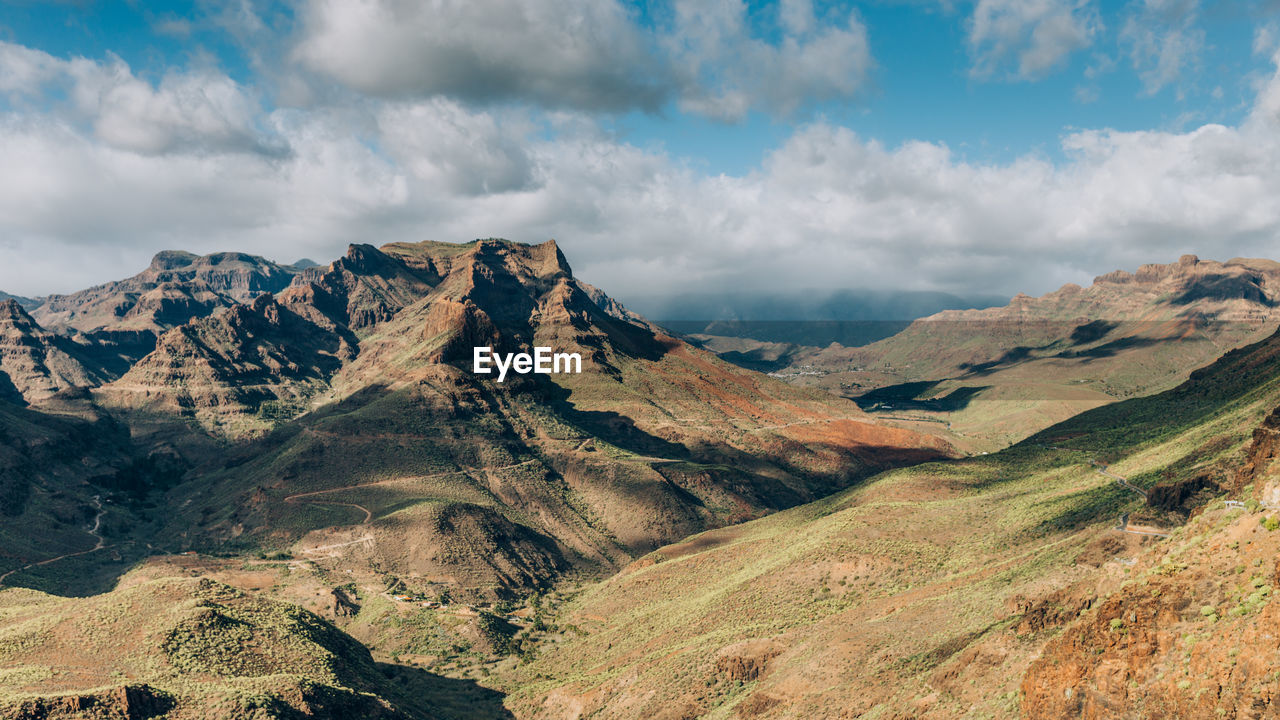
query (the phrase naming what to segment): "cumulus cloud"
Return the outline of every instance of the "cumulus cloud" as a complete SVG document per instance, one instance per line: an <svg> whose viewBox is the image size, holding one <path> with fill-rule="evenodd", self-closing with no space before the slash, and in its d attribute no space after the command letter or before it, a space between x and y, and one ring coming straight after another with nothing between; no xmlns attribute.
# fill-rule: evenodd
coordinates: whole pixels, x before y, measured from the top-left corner
<svg viewBox="0 0 1280 720"><path fill-rule="evenodd" d="M1204 31L1197 26L1199 0L1144 0L1137 4L1127 19L1121 34L1124 42L1129 46L1132 63L1142 82L1144 94L1152 95L1169 86L1176 85L1198 66L1205 41Z"/></svg>
<svg viewBox="0 0 1280 720"><path fill-rule="evenodd" d="M634 110L657 112L674 100L682 110L724 120L737 120L753 109L784 116L807 104L855 98L864 88L873 65L866 30L852 10L829 9L819 18L810 0L784 0L768 19L777 30L777 38L752 25L744 0L673 0L669 18L653 27L641 27L633 13L616 0L449 0L428 4L404 0L307 0L300 6L300 31L291 57L303 68L361 93L397 100L446 97L470 103L515 100L553 109L618 112Z"/></svg>
<svg viewBox="0 0 1280 720"><path fill-rule="evenodd" d="M430 4L407 0L306 0L298 10L301 18L300 39L292 54L304 66L366 94L394 97L445 95L472 101L519 99L550 106L598 110L657 109L663 99L666 73L646 47L646 40L622 5L612 0L568 0L564 2L509 0L444 0Z"/></svg>
<svg viewBox="0 0 1280 720"><path fill-rule="evenodd" d="M512 110L478 109L444 98L352 103L339 107L260 112L248 126L290 148L286 154L244 152L218 143L218 133L205 133L211 146L197 153L174 145L159 153L147 142L124 140L84 120L80 107L29 107L0 114L0 118L0 289L26 294L65 291L138 271L157 249L248 250L289 262L302 256L331 260L350 242L452 240L497 236L531 242L557 237L581 276L620 297L676 290L855 288L1041 292L1103 272L1195 253L1210 257L1273 253L1280 225L1280 78L1273 76L1261 88L1246 119L1234 127L1207 125L1188 132L1079 131L1064 138L1066 161L1055 163L1034 155L1003 163L968 163L943 145L921 141L889 147L824 121L803 125L769 154L757 170L738 176L709 175L659 151L635 147L599 129L588 115L564 114L551 121ZM141 95L169 93L162 79ZM804 14L787 20L803 28Z"/></svg>
<svg viewBox="0 0 1280 720"><path fill-rule="evenodd" d="M470 112L451 99L436 98L425 102L392 104L377 110L377 126L382 138L382 145L398 163L417 179L434 188L442 188L456 194L482 195L528 189L536 182L533 162L523 146L531 126L519 118L508 116L504 122L491 112Z"/></svg>
<svg viewBox="0 0 1280 720"><path fill-rule="evenodd" d="M972 74L977 77L990 77L1001 73L1022 80L1037 79L1063 64L1071 53L1090 47L1101 30L1101 21L1091 0L978 0L969 24L968 41L973 60Z"/></svg>
<svg viewBox="0 0 1280 720"><path fill-rule="evenodd" d="M262 108L245 89L222 73L210 70L166 74L157 86L135 77L127 64L115 57L103 63L83 58L60 59L43 52L0 41L0 91L38 99L51 89L61 89L68 97L74 117L91 124L97 137L111 147L153 154L175 151L238 151L280 155L287 149L276 139L254 126Z"/></svg>

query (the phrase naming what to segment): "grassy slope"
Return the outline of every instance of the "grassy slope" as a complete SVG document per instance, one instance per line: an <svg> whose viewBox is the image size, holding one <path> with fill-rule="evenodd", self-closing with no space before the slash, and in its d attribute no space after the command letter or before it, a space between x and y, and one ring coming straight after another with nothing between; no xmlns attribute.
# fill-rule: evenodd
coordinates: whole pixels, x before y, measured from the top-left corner
<svg viewBox="0 0 1280 720"><path fill-rule="evenodd" d="M1042 631L1015 632L1027 604L1091 576L1100 584L1119 582L1124 568L1115 562L1093 569L1076 559L1132 551L1137 538L1110 530L1120 512L1139 509L1142 500L1094 471L1086 460L1098 457L1138 483L1177 480L1235 460L1253 428L1280 400L1280 339L1273 338L1228 356L1174 391L1094 409L997 455L889 472L864 486L741 526L711 531L654 553L612 579L591 587L569 606L561 622L581 629L562 644L544 648L536 661L506 679L513 705L523 717L568 717L578 710L601 717L749 716L829 717L841 712L946 717L1007 716L1015 712L1020 675L1045 640ZM1079 449L1053 451L1039 443Z"/></svg>
<svg viewBox="0 0 1280 720"><path fill-rule="evenodd" d="M0 576L7 575L3 584L42 588L56 584L48 573L62 568L44 567L8 574L13 570L58 556L81 553L68 562L83 561L93 565L105 560L111 567L104 575L121 569L110 560L115 552L136 550L127 537L139 525L139 511L122 501L132 482L155 482L162 468L135 456L125 428L105 418L87 419L14 406L0 401ZM95 585L97 571L82 565L70 571ZM99 509L103 510L97 537L90 532ZM100 535L108 547L93 551Z"/></svg>
<svg viewBox="0 0 1280 720"><path fill-rule="evenodd" d="M67 712L65 697L91 697L85 716L125 717L118 695L123 686L137 687L153 710L167 710L166 718L183 719L237 717L397 718L430 716L410 701L380 673L364 648L320 618L291 605L260 599L208 580L174 579L128 582L113 592L84 599L58 598L23 589L0 592L0 716L43 717L40 709ZM386 700L402 705L408 712L396 711ZM129 715L147 711L135 706Z"/></svg>

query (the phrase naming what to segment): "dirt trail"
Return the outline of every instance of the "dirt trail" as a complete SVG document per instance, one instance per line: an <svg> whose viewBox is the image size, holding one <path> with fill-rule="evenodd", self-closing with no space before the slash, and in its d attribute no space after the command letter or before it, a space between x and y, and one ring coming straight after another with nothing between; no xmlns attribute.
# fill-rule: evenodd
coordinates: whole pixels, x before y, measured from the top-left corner
<svg viewBox="0 0 1280 720"><path fill-rule="evenodd" d="M285 497L284 502L293 503L301 501L308 504L315 504L336 505L356 508L364 512L366 517L358 524L367 524L372 520L373 512L360 504L323 500L301 500L306 498L333 493L389 484L408 482L465 473L466 470L476 470L472 468L462 469L420 476L397 478L341 487L292 494ZM485 468L489 471L493 471L509 469L538 462L535 458L521 462L494 468Z"/></svg>
<svg viewBox="0 0 1280 720"><path fill-rule="evenodd" d="M1119 485L1141 496L1146 500L1148 496L1145 491L1131 484L1126 477L1110 472L1109 465L1095 459L1088 459L1089 464L1094 467L1096 472L1115 481ZM1127 533L1139 535L1166 538L1170 537L1170 533L1166 532L1159 528L1144 527L1144 529L1130 529L1128 521L1128 513L1122 515L1120 523L1115 529ZM1084 450L1047 445L1040 445L1048 449L1073 452L1085 452Z"/></svg>
<svg viewBox="0 0 1280 720"><path fill-rule="evenodd" d="M302 553L316 553L353 545L367 543L375 543L375 538L370 535L369 535L350 541L319 546L301 550Z"/></svg>
<svg viewBox="0 0 1280 720"><path fill-rule="evenodd" d="M101 520L105 512L100 498L97 494L93 498L93 502L97 510L92 527L85 531L96 539L95 547L87 550L66 554L29 564L9 571L0 576L0 583L4 583L11 575L33 568L48 565L67 558L88 554L109 547L105 542L105 538L100 534Z"/></svg>
<svg viewBox="0 0 1280 720"><path fill-rule="evenodd" d="M795 426L838 422L847 420L855 422L868 422L866 417L849 417L847 418L826 418L802 420L782 424L766 425L759 425L752 427L744 427L732 422L723 422L715 424L700 424L692 421L697 419L689 419L675 418L671 421L654 423L652 428L675 427L714 430L729 428L748 433L753 433L787 428ZM683 422L687 419L691 422Z"/></svg>
<svg viewBox="0 0 1280 720"><path fill-rule="evenodd" d="M1097 472L1116 481L1120 485L1140 495L1145 499L1147 498L1146 492L1134 486L1128 482L1127 478L1114 474L1109 471L1109 466L1096 460L1090 460L1090 464L1094 466Z"/></svg>

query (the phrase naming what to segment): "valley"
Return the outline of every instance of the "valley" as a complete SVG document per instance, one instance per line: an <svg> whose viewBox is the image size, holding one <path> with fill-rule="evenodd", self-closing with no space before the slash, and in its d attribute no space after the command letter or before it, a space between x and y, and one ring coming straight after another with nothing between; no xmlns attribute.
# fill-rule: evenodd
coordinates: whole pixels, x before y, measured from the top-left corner
<svg viewBox="0 0 1280 720"><path fill-rule="evenodd" d="M949 431L948 441L969 452L995 451L1080 412L1115 401L1169 389L1228 350L1261 340L1280 326L1280 266L1271 260L1235 259L1220 263L1186 255L1175 263L1145 265L1133 272L1119 270L1098 276L1089 288L1071 284L1039 298L1019 294L1007 306L976 310L947 310L914 321L893 336L859 347L809 347L698 335L693 340L744 366L763 369L798 386L817 387L856 400L865 411L916 428L941 425Z"/></svg>
<svg viewBox="0 0 1280 720"><path fill-rule="evenodd" d="M409 717L470 718L1107 717L1207 716L1206 692L1267 715L1280 688L1261 664L1232 662L1267 614L1274 580L1266 564L1280 498L1274 461L1280 370L1273 263L1185 259L995 309L943 311L866 347L817 349L772 376L738 366L666 332L575 277L559 247L493 240L355 245L330 265L281 265L245 254L161 253L140 276L75 294L0 304L0 616L0 716L20 718ZM474 373L477 346L535 368L540 349L581 359L581 372ZM1138 687L1161 693L1165 703L1143 703Z"/></svg>
<svg viewBox="0 0 1280 720"><path fill-rule="evenodd" d="M178 593L171 580L204 579L308 609L373 649L375 660L438 678L455 677L463 699L484 691L472 683L554 632L541 619L521 633L513 612L551 612L569 585L595 582L663 544L816 499L888 468L954 455L945 439L873 422L856 404L745 372L667 335L591 287L577 283L554 241L537 247L486 239L463 245L433 243L356 246L330 266L280 266L250 255L163 253L137 277L72 295L8 303L0 365L13 390L2 406L6 522L0 530L0 584L32 590L19 603L34 619L0 628L0 636L18 638L64 596L104 604L141 582ZM35 680L3 689L28 715L129 702L189 716L201 702L234 703L235 692L201 681L186 691L185 669L155 639L158 628L130 646L141 666L169 668L160 674L104 666L74 682ZM482 344L516 357L521 349L550 348L580 360L581 373L509 375L501 382L472 373L472 347ZM300 674L263 692L294 712L322 712L325 703L296 688L328 683L400 704L370 682ZM122 674L143 681L103 696L84 694ZM36 660L11 652L3 662L25 667ZM239 669L196 672L252 679ZM266 631L289 645L289 626Z"/></svg>

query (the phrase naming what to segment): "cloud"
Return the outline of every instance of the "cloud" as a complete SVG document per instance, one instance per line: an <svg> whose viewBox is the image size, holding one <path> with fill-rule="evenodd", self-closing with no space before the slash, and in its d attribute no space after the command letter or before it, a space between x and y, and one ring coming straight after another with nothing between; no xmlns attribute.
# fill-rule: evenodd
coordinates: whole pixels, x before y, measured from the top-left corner
<svg viewBox="0 0 1280 720"><path fill-rule="evenodd" d="M217 131L190 135L210 145L202 149L118 137L83 119L82 103L10 110L0 118L0 290L29 294L71 290L138 271L157 249L248 250L283 260L336 258L349 242L452 241L499 235L526 242L558 239L581 276L620 297L684 290L846 288L1041 292L1109 270L1175 258L1186 251L1213 258L1273 253L1280 227L1280 76L1274 75L1260 89L1247 118L1237 126L1206 125L1187 132L1084 130L1062 139L1067 160L1055 163L1034 154L1004 163L969 163L941 144L915 141L889 147L827 122L803 124L753 171L739 176L709 175L662 152L637 147L601 130L588 114L567 113L546 117L508 109L479 110L447 98L354 102L340 107L263 110L246 125L290 148L287 154L243 152L224 146ZM106 63L97 72L142 81ZM161 81L142 96L177 93ZM88 86L115 88L115 79Z"/></svg>
<svg viewBox="0 0 1280 720"><path fill-rule="evenodd" d="M1189 72L1197 68L1205 41L1204 31L1197 26L1199 0L1142 0L1129 15L1121 32L1122 41L1129 46L1132 63L1143 85L1143 95L1154 95L1167 86L1179 84ZM1184 91L1178 87L1179 98Z"/></svg>
<svg viewBox="0 0 1280 720"><path fill-rule="evenodd" d="M38 92L40 88L57 77L62 66L60 62L46 53L16 44L0 41L0 92L29 95Z"/></svg>
<svg viewBox="0 0 1280 720"><path fill-rule="evenodd" d="M394 98L448 96L469 101L525 100L545 106L598 110L657 109L663 100L667 72L648 51L646 40L621 4L609 0L568 0L560 2L509 0L446 0L426 4L411 0L307 0L298 8L302 29L292 57L307 68L365 94Z"/></svg>
<svg viewBox="0 0 1280 720"><path fill-rule="evenodd" d="M90 124L97 138L114 148L152 154L180 151L246 152L278 155L288 150L279 140L255 126L261 107L244 88L220 72L206 70L167 73L157 86L135 77L128 65L115 56L102 63L84 58L60 59L38 50L0 41L0 90L41 101L51 89L63 91L70 102L70 118Z"/></svg>
<svg viewBox="0 0 1280 720"><path fill-rule="evenodd" d="M854 100L866 87L873 64L866 28L852 10L837 12L819 22L810 0L787 0L779 5L777 23L780 38L771 42L755 36L748 20L746 4L740 0L676 0L674 22L661 42L686 77L679 101L681 109L721 120L738 120L753 108L779 115L788 115L803 106L835 100Z"/></svg>
<svg viewBox="0 0 1280 720"><path fill-rule="evenodd" d="M978 0L968 27L968 42L973 60L972 75L981 79L1004 73L1014 79L1029 80L1039 79L1064 63L1071 53L1090 47L1102 28L1101 20L1090 0Z"/></svg>
<svg viewBox="0 0 1280 720"><path fill-rule="evenodd" d="M530 189L535 183L533 162L523 147L531 125L511 116L504 123L490 112L469 112L454 101L438 98L424 102L392 104L377 110L377 125L382 139L381 144L398 164L428 186L463 195L484 195Z"/></svg>
<svg viewBox="0 0 1280 720"><path fill-rule="evenodd" d="M827 9L819 18L810 0L785 0L764 20L751 20L744 0L678 0L653 6L656 14L669 7L671 17L654 25L641 25L634 12L615 0L447 0L430 4L399 0L306 0L299 9L300 27L291 58L302 68L362 94L398 100L444 97L469 103L525 102L544 108L594 112L659 111L674 100L681 110L723 120L738 120L752 109L785 116L799 108L829 101L854 99L864 88L873 65L866 30L852 9Z"/></svg>
<svg viewBox="0 0 1280 720"><path fill-rule="evenodd" d="M1269 56L1280 47L1280 23L1273 21L1258 25L1255 29L1252 48L1255 55Z"/></svg>

